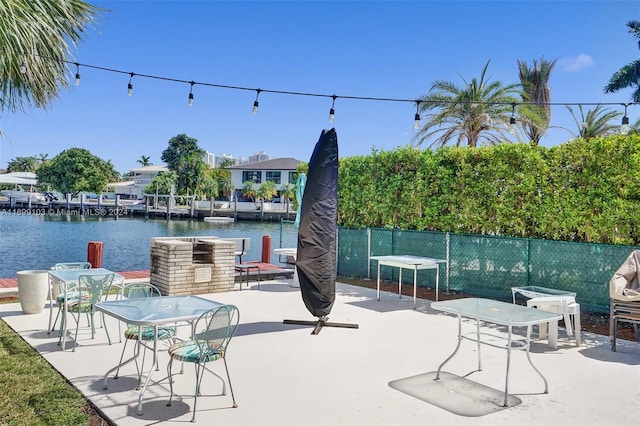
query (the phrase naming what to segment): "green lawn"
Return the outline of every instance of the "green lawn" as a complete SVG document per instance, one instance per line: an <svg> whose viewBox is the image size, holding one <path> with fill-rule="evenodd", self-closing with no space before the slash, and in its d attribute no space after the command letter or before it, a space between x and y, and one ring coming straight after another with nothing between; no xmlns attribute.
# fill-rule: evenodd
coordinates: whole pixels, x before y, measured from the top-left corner
<svg viewBox="0 0 640 426"><path fill-rule="evenodd" d="M89 425L108 424L97 416L88 401L71 385L43 358L3 321L0 319L0 408L0 425Z"/></svg>

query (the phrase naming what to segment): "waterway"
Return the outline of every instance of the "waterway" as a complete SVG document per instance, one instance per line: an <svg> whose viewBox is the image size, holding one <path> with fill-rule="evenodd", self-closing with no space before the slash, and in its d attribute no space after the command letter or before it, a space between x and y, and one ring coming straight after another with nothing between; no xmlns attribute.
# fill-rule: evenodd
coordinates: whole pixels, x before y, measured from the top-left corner
<svg viewBox="0 0 640 426"><path fill-rule="evenodd" d="M262 240L265 235L271 236L272 249L280 247L295 247L297 243L297 230L292 223L257 222L251 221L228 224L215 224L205 222L201 219L157 219L98 217L58 215L30 215L0 214L0 278L16 277L16 271L31 269L49 269L57 262L87 261L88 241L99 241L104 243L102 266L115 271L145 270L150 268L150 239L154 237L177 236L215 236L225 238L251 237L251 247L243 260L260 260L262 253ZM271 252L271 263L278 264L280 259Z"/></svg>

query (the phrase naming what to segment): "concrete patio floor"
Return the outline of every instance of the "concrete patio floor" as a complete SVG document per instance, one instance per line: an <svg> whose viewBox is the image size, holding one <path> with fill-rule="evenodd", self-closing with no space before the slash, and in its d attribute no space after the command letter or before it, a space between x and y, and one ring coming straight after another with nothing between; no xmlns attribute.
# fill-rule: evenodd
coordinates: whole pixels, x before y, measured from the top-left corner
<svg viewBox="0 0 640 426"><path fill-rule="evenodd" d="M506 365L506 351L482 345L482 371L477 371L477 346L464 340L458 354L442 369L446 373L438 383L430 379L441 363L451 354L457 343L457 318L431 309L429 300L418 300L417 310L412 309L413 299L383 292L379 303L375 298L375 290L339 283L330 321L359 324L359 329L325 328L317 335L310 335L311 327L283 324L284 319L313 320L303 304L299 289L290 287L287 280L263 281L260 290L254 282L250 289L202 296L217 301L237 305L240 311L240 326L228 349L228 363L238 408L232 408L231 396L203 396L198 399L197 423L207 425L541 425L636 425L640 416L640 343L620 340L616 352L610 350L608 337L583 332L583 345L578 349L561 328L558 350L551 350L545 341L534 341L531 346L531 361L548 380L549 394L543 394L544 384L521 351L512 351L509 384L511 407L501 407ZM143 415L137 416L136 372L133 363L123 367L117 380L109 379L109 390L103 390L103 374L118 362L124 343L119 343L117 321L107 318L107 325L114 343L109 347L103 330L98 329L93 341L87 328L82 328L76 352L60 350L54 333L47 335L48 308L41 314L24 315L19 304L0 304L0 316L117 425L184 424L190 422L193 403L194 374L192 365L185 365L185 374L174 377L178 395L171 407L165 407L170 393L166 377L167 353L163 350L159 356L160 371L153 372L152 381L144 396ZM220 393L220 382L211 374L204 378L203 394ZM225 374L222 361L208 364L214 371ZM462 328L474 331L475 323L466 321ZM188 330L181 328L182 337L188 336ZM490 332L505 333L499 327ZM405 391L397 390L402 383Z"/></svg>

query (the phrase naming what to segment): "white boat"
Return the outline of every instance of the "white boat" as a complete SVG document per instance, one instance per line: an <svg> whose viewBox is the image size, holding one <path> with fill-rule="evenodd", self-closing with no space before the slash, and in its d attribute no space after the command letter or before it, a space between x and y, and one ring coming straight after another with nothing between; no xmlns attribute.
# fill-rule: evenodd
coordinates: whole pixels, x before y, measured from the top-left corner
<svg viewBox="0 0 640 426"><path fill-rule="evenodd" d="M49 204L44 194L36 192L23 191L17 190L2 190L0 193L1 195L6 197L14 202L21 203L42 204Z"/></svg>
<svg viewBox="0 0 640 426"><path fill-rule="evenodd" d="M233 223L235 220L233 217L213 216L209 217L204 217L204 221L206 222L213 223L225 224L229 223Z"/></svg>

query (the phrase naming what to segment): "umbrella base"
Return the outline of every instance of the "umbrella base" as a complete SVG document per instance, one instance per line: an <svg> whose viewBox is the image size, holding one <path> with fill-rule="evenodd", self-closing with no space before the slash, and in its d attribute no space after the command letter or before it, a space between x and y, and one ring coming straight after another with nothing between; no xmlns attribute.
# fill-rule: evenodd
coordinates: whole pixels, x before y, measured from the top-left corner
<svg viewBox="0 0 640 426"><path fill-rule="evenodd" d="M283 320L283 324L308 325L315 326L311 333L313 335L317 335L321 331L323 327L333 327L344 328L359 329L359 324L339 323L325 321L329 318L327 317L322 317L315 321L293 320Z"/></svg>

